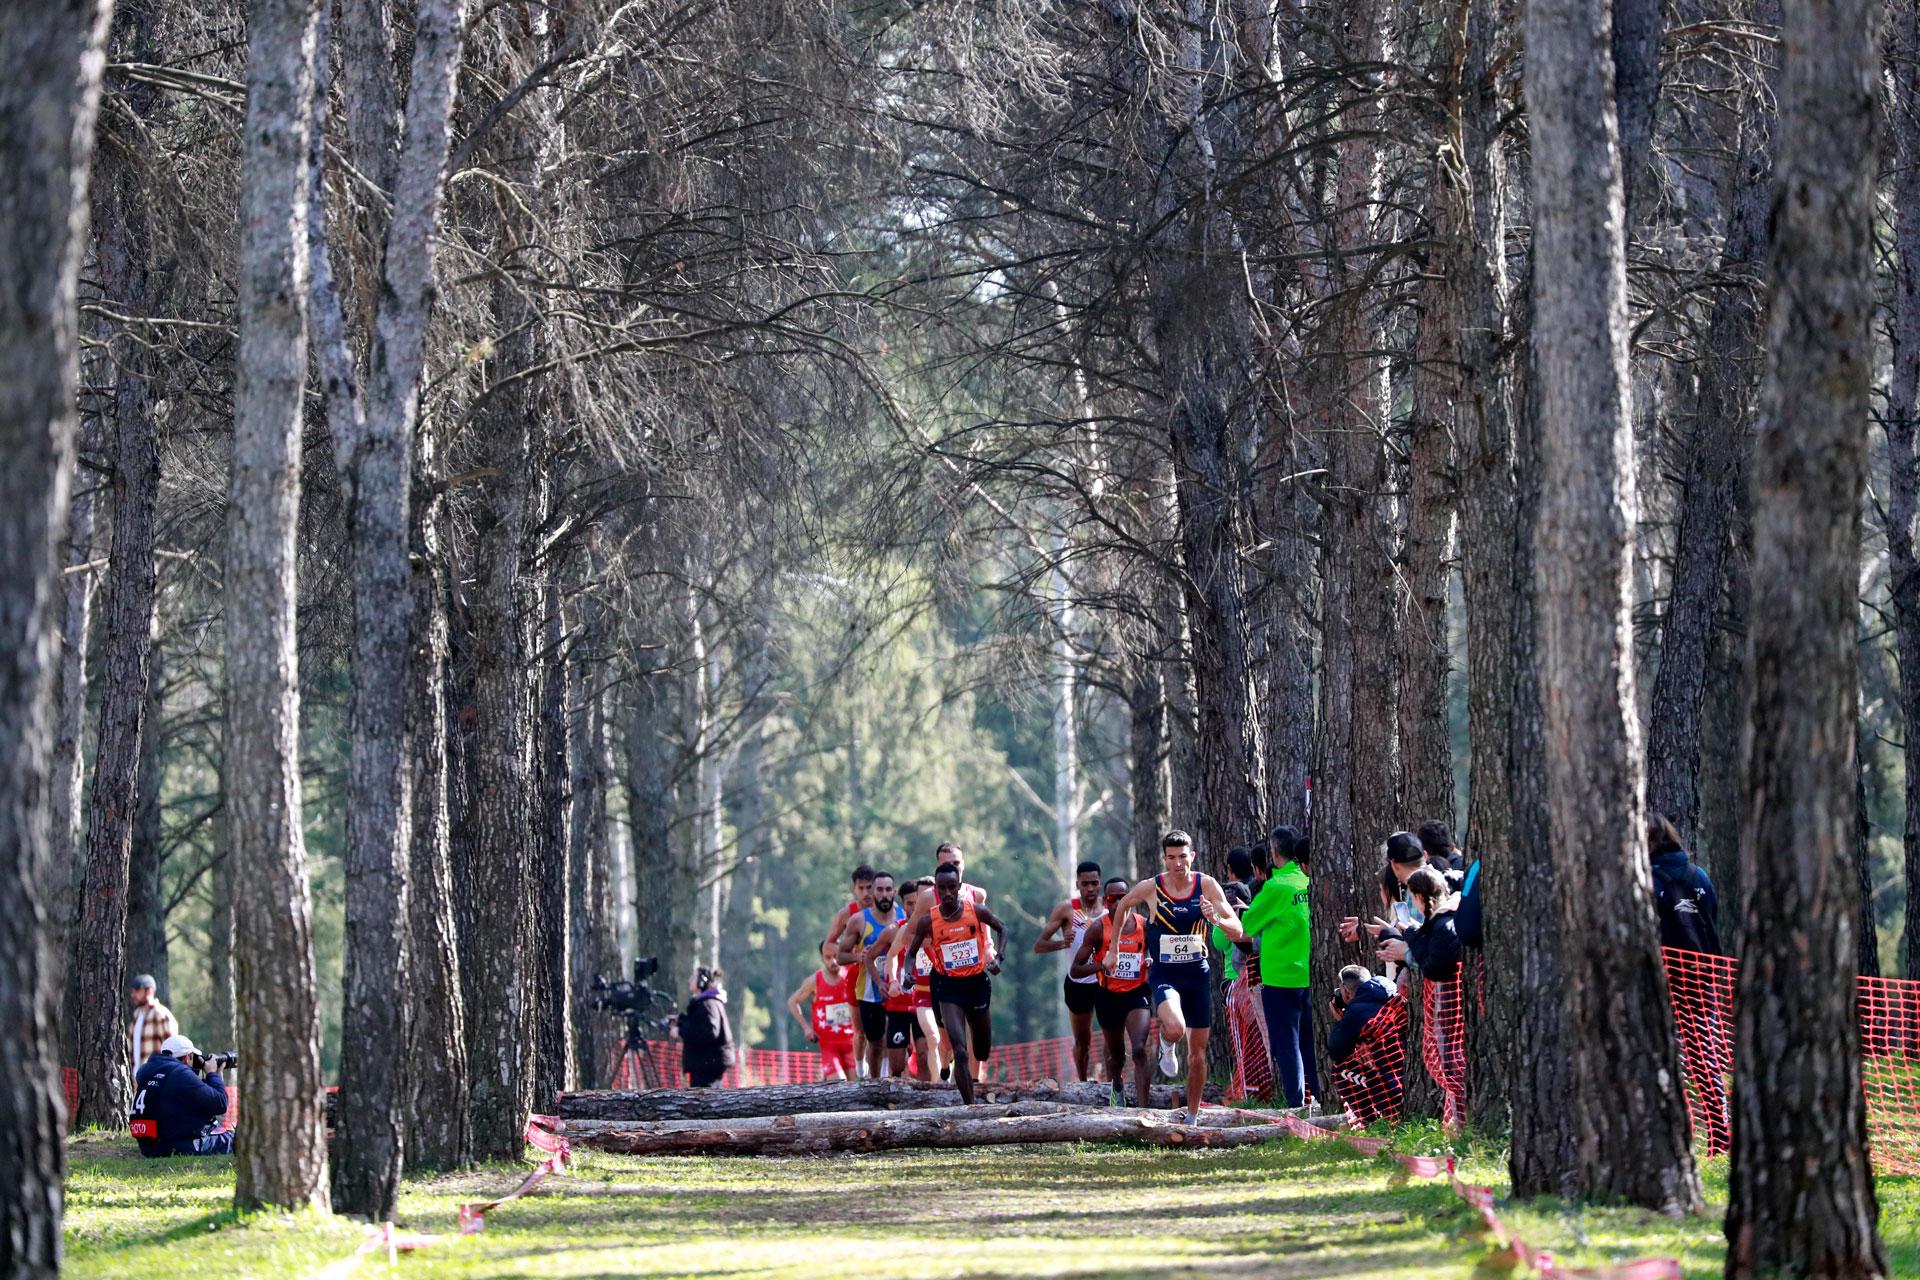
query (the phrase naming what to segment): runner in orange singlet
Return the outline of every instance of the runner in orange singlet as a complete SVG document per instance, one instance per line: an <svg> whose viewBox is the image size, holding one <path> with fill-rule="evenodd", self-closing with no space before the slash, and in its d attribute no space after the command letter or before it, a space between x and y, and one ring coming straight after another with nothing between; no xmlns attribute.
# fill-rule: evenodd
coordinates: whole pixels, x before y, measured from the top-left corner
<svg viewBox="0 0 1920 1280"><path fill-rule="evenodd" d="M1074 977L1098 976L1094 1010L1103 1034L1107 1067L1116 1106L1125 1106L1124 1061L1130 1055L1139 1107L1150 1105L1151 1063L1145 1047L1151 1025L1150 996L1147 986L1145 925L1130 913L1118 943L1113 971L1109 973L1102 966L1100 958L1108 943L1107 929L1115 918L1112 912L1131 887L1123 876L1107 880L1103 898L1105 913L1087 928L1074 956L1070 972Z"/></svg>
<svg viewBox="0 0 1920 1280"><path fill-rule="evenodd" d="M932 997L953 1046L955 1081L964 1103L971 1105L975 1095L971 1061L975 1055L983 1059L991 1053L990 976L1001 971L996 952L1004 953L1005 925L992 911L963 898L958 869L950 865L940 867L934 876L938 907L909 924L906 945L908 955L917 955L925 946L933 966ZM989 928L996 946L989 950Z"/></svg>
<svg viewBox="0 0 1920 1280"><path fill-rule="evenodd" d="M952 866L960 877L963 895L977 907L985 905L988 895L982 887L965 883L965 856L961 847L952 842L943 842L936 850L936 867ZM935 903L935 894L922 895L921 904L909 914L907 922L910 926L929 911ZM950 1065L955 1059L945 1026L939 1025L942 1061ZM984 1056L976 1054L971 1064L977 1080L984 1078L987 1065ZM898 932L893 945L895 955L906 946L907 931Z"/></svg>

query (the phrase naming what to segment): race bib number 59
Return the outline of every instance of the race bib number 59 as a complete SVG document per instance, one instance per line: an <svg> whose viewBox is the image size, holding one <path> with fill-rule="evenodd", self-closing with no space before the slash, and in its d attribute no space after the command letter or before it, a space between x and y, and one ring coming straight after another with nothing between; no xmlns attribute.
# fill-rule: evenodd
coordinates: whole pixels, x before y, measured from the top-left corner
<svg viewBox="0 0 1920 1280"><path fill-rule="evenodd" d="M942 966L949 970L972 966L979 963L979 949L977 939L971 938L943 944L941 948Z"/></svg>
<svg viewBox="0 0 1920 1280"><path fill-rule="evenodd" d="M1164 963L1194 963L1204 959L1204 941L1195 935L1183 935L1167 934L1160 938L1159 960Z"/></svg>

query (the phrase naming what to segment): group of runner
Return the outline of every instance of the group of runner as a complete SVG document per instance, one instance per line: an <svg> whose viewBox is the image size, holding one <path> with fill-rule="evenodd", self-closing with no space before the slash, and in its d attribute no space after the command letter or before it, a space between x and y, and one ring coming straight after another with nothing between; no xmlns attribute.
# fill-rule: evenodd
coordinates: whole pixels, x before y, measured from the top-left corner
<svg viewBox="0 0 1920 1280"><path fill-rule="evenodd" d="M985 891L964 881L964 852L949 842L938 849L934 875L899 884L891 874L863 865L853 872L853 900L838 913L820 948L821 967L790 996L788 1008L822 1052L822 1079L915 1075L924 1080L952 1078L966 1103L991 1054L990 983L1005 952L1005 925L986 905ZM1063 992L1073 1036L1074 1067L1082 1079L1090 1078L1091 1034L1096 1021L1103 1035L1105 1065L1118 1102L1124 1102L1123 1072L1130 1060L1138 1105L1148 1104L1152 1076L1146 1040L1157 1028L1161 1071L1179 1077L1178 1045L1186 1046L1185 1118L1198 1116L1213 1014L1207 934L1216 927L1233 943L1247 940L1219 882L1194 870L1191 838L1176 829L1162 840L1163 872L1134 884L1122 877L1103 878L1096 862L1077 867L1075 897L1054 907L1032 949L1037 953L1073 951Z"/></svg>

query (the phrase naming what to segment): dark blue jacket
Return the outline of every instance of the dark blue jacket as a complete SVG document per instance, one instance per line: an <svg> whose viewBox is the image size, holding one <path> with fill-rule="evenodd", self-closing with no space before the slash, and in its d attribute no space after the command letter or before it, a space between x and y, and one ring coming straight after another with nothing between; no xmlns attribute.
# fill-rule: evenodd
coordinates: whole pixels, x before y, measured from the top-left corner
<svg viewBox="0 0 1920 1280"><path fill-rule="evenodd" d="M1348 1002L1345 1011L1328 1033L1328 1057L1333 1064L1341 1064L1351 1057L1358 1045L1365 1027L1395 996L1394 988L1382 978L1375 977L1362 984Z"/></svg>
<svg viewBox="0 0 1920 1280"><path fill-rule="evenodd" d="M1460 893L1460 899L1455 911L1455 929L1461 946L1478 950L1484 946L1484 935L1481 893L1481 861L1476 860L1467 870Z"/></svg>
<svg viewBox="0 0 1920 1280"><path fill-rule="evenodd" d="M185 1063L163 1053L155 1053L138 1069L135 1079L136 1097L130 1114L132 1119L151 1119L158 1124L158 1139L139 1141L143 1155L173 1154L210 1131L228 1109L228 1094L220 1074L211 1071L203 1079Z"/></svg>
<svg viewBox="0 0 1920 1280"><path fill-rule="evenodd" d="M1653 887L1663 946L1717 955L1724 953L1717 930L1717 898L1710 879L1704 871L1694 864L1686 850L1675 850L1652 857Z"/></svg>

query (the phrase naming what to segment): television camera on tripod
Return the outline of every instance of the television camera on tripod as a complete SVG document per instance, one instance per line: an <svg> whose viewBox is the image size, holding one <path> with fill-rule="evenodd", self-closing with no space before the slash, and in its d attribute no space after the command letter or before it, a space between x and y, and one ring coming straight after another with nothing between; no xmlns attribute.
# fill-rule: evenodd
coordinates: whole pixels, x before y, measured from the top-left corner
<svg viewBox="0 0 1920 1280"><path fill-rule="evenodd" d="M625 1016L625 1036L615 1058L607 1087L614 1089L656 1089L664 1087L663 1074L644 1032L670 1033L673 1017L654 1013L655 1006L664 1002L670 1009L676 1004L670 994L653 989L648 980L659 973L658 957L638 957L633 962L633 979L609 982L604 976L594 975L589 989L596 1009Z"/></svg>

